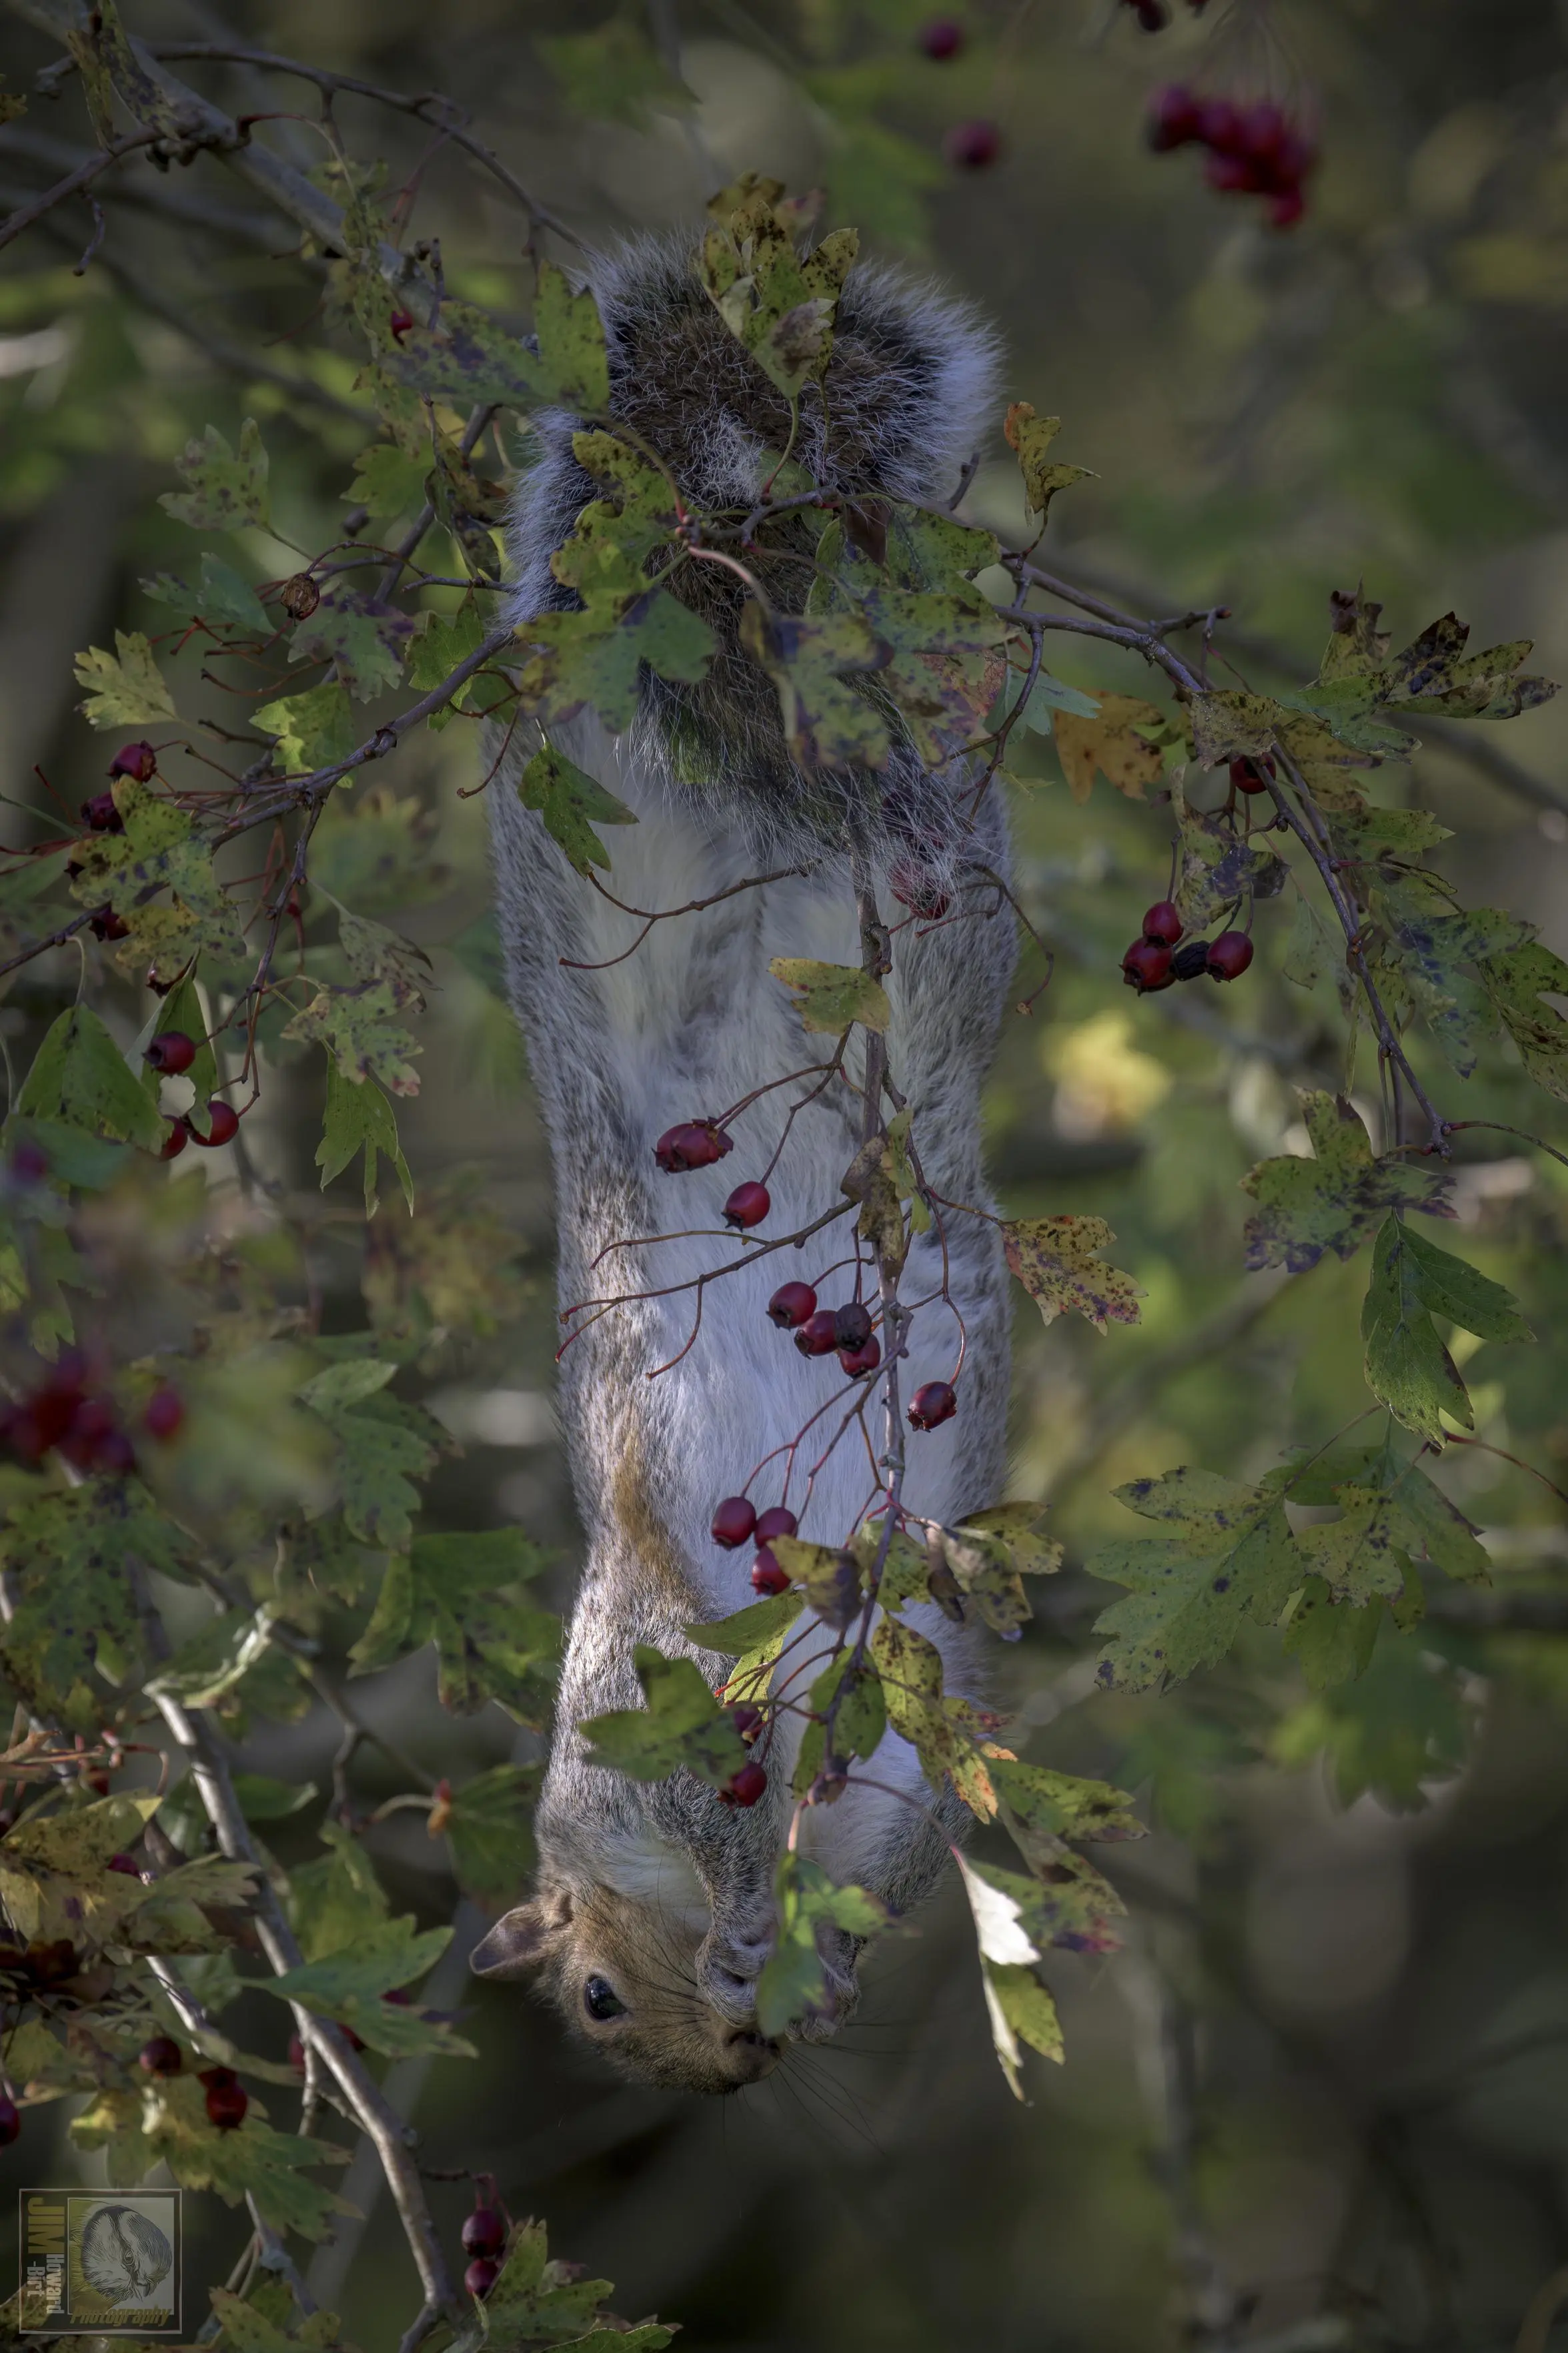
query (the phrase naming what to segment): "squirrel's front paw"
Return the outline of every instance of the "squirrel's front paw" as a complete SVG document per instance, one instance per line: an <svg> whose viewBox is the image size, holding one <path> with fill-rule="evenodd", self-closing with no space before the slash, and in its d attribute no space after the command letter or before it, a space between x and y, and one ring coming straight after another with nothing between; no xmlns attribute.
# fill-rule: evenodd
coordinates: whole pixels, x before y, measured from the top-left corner
<svg viewBox="0 0 1568 2353"><path fill-rule="evenodd" d="M813 2043L828 2041L854 2011L859 1997L857 1964L861 1941L828 1923L817 1928L816 1943L825 1979L825 1999L790 2026L791 2037Z"/></svg>
<svg viewBox="0 0 1568 2353"><path fill-rule="evenodd" d="M755 2010L755 1982L773 1950L774 1930L771 1920L741 1933L725 1934L715 1928L704 1940L697 1954L698 1982L706 1998L722 2016L740 2022L751 2019Z"/></svg>

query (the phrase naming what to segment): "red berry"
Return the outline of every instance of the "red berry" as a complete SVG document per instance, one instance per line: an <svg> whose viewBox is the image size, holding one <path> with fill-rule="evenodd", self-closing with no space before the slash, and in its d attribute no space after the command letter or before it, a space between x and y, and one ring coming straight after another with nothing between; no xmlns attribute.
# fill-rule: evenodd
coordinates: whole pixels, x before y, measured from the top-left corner
<svg viewBox="0 0 1568 2353"><path fill-rule="evenodd" d="M855 1300L836 1310L834 1319L836 1345L841 1349L855 1349L863 1346L872 1335L872 1316L863 1303Z"/></svg>
<svg viewBox="0 0 1568 2353"><path fill-rule="evenodd" d="M226 2066L215 2065L198 2072L198 2080L208 2089L231 2089L237 2086L239 2080L236 2071Z"/></svg>
<svg viewBox="0 0 1568 2353"><path fill-rule="evenodd" d="M1206 961L1207 970L1216 980L1226 981L1234 979L1245 972L1253 959L1254 950L1250 937L1244 933L1229 932L1219 936L1209 947Z"/></svg>
<svg viewBox="0 0 1568 2353"><path fill-rule="evenodd" d="M482 2299L488 2295L500 2274L500 2264L489 2256L476 2256L467 2266L464 2275L464 2286L476 2298Z"/></svg>
<svg viewBox="0 0 1568 2353"><path fill-rule="evenodd" d="M1142 27L1147 33L1157 33L1164 28L1170 19L1162 0L1129 0L1129 5L1133 5Z"/></svg>
<svg viewBox="0 0 1568 2353"><path fill-rule="evenodd" d="M713 1541L724 1548L737 1548L750 1541L756 1525L757 1516L752 1504L745 1496L734 1496L723 1500L716 1508L710 1526Z"/></svg>
<svg viewBox="0 0 1568 2353"><path fill-rule="evenodd" d="M288 2048L288 2062L290 2066L302 2073L306 2065L306 2052L304 2043L299 2034L290 2037Z"/></svg>
<svg viewBox="0 0 1568 2353"><path fill-rule="evenodd" d="M156 773L157 756L154 747L145 740L122 745L114 756L109 771L110 777L128 776L140 783L145 783ZM118 824L113 828L105 829L118 830L121 829Z"/></svg>
<svg viewBox="0 0 1568 2353"><path fill-rule="evenodd" d="M1234 153L1239 151L1244 134L1242 111L1231 100L1225 98L1209 98L1197 100L1196 137L1205 145L1219 153Z"/></svg>
<svg viewBox="0 0 1568 2353"><path fill-rule="evenodd" d="M243 2122L248 2107L248 2095L241 2085L237 2083L229 2085L210 2085L205 2094L205 2107L209 2121L220 2131L236 2130Z"/></svg>
<svg viewBox="0 0 1568 2353"><path fill-rule="evenodd" d="M735 1187L726 1202L723 1212L724 1221L738 1229L748 1229L758 1225L765 1219L771 1208L771 1198L765 1185L749 1180Z"/></svg>
<svg viewBox="0 0 1568 2353"><path fill-rule="evenodd" d="M1199 134L1201 114L1200 102L1192 91L1181 85L1168 85L1154 93L1147 121L1147 136L1150 146L1159 153L1195 141Z"/></svg>
<svg viewBox="0 0 1568 2353"><path fill-rule="evenodd" d="M49 1174L51 1166L48 1155L37 1143L24 1137L16 1146L10 1156L9 1170L14 1180L22 1185L32 1185L40 1181Z"/></svg>
<svg viewBox="0 0 1568 2353"><path fill-rule="evenodd" d="M197 1049L195 1041L185 1032L174 1030L154 1035L144 1052L144 1059L151 1068L163 1075L179 1075L188 1071L195 1060Z"/></svg>
<svg viewBox="0 0 1568 2353"><path fill-rule="evenodd" d="M720 1794L723 1801L746 1808L754 1805L765 1792L767 1786L767 1775L763 1767L753 1760L746 1763L736 1772Z"/></svg>
<svg viewBox="0 0 1568 2353"><path fill-rule="evenodd" d="M503 2217L492 2208L479 2205L464 2221L461 2231L461 2244L468 2255L486 2258L499 2256L505 2245L507 2230Z"/></svg>
<svg viewBox="0 0 1568 2353"><path fill-rule="evenodd" d="M860 1377L875 1371L881 1359L881 1349L879 1340L873 1335L856 1349L841 1348L837 1352L839 1364L847 1377L853 1378Z"/></svg>
<svg viewBox="0 0 1568 2353"><path fill-rule="evenodd" d="M763 1711L751 1704L740 1703L731 1707L727 1712L740 1737L749 1744L763 1727L765 1720Z"/></svg>
<svg viewBox="0 0 1568 2353"><path fill-rule="evenodd" d="M151 2038L143 2046L139 2054L138 2063L148 2073L160 2076L170 2076L181 2073L183 2067L183 2054L180 2045L170 2036L161 2035Z"/></svg>
<svg viewBox="0 0 1568 2353"><path fill-rule="evenodd" d="M795 1335L795 1345L805 1356L820 1356L831 1352L837 1346L836 1320L833 1311L818 1310L810 1314Z"/></svg>
<svg viewBox="0 0 1568 2353"><path fill-rule="evenodd" d="M1267 790L1266 776L1272 778L1277 773L1274 759L1267 756L1260 761L1244 757L1234 760L1229 764L1230 781L1236 789L1249 795L1260 794Z"/></svg>
<svg viewBox="0 0 1568 2353"><path fill-rule="evenodd" d="M681 1173L712 1165L732 1149L732 1138L711 1122L685 1122L665 1132L654 1146L656 1161L665 1173Z"/></svg>
<svg viewBox="0 0 1568 2353"><path fill-rule="evenodd" d="M110 792L102 792L79 803L79 812L88 828L96 832L119 833L123 831L123 822Z"/></svg>
<svg viewBox="0 0 1568 2353"><path fill-rule="evenodd" d="M186 1123L191 1140L205 1148L216 1148L231 1142L237 1132L240 1118L231 1105L220 1099L213 1098L206 1106L209 1121L209 1132L204 1136L188 1119Z"/></svg>
<svg viewBox="0 0 1568 2353"><path fill-rule="evenodd" d="M0 2147L12 2145L17 2138L21 2129L21 2117L16 2103L8 2096L0 2094Z"/></svg>
<svg viewBox="0 0 1568 2353"><path fill-rule="evenodd" d="M952 905L951 896L931 874L912 859L901 857L889 870L888 881L891 895L925 921L936 923L948 913Z"/></svg>
<svg viewBox="0 0 1568 2353"><path fill-rule="evenodd" d="M1280 192L1271 199L1268 209L1271 226L1277 229L1283 230L1292 227L1302 218L1305 208L1305 197L1300 186L1296 185Z"/></svg>
<svg viewBox="0 0 1568 2353"><path fill-rule="evenodd" d="M1264 192L1266 174L1261 166L1247 153L1215 149L1210 154L1204 167L1205 178L1209 186L1218 193L1259 194Z"/></svg>
<svg viewBox="0 0 1568 2353"><path fill-rule="evenodd" d="M1001 153L1001 136L999 127L993 120L977 119L954 126L947 134L943 145L947 161L957 169L984 170L994 164Z"/></svg>
<svg viewBox="0 0 1568 2353"><path fill-rule="evenodd" d="M795 1535L798 1523L796 1515L785 1506L773 1506L758 1516L753 1534L758 1546L768 1546L776 1537Z"/></svg>
<svg viewBox="0 0 1568 2353"><path fill-rule="evenodd" d="M111 906L107 903L90 917L89 927L100 941L116 941L128 936L131 927L126 918L113 911Z"/></svg>
<svg viewBox="0 0 1568 2353"><path fill-rule="evenodd" d="M415 2005L413 1997L406 1989L400 1988L384 1990L380 1998L383 2002L393 2006L413 2008Z"/></svg>
<svg viewBox="0 0 1568 2353"><path fill-rule="evenodd" d="M182 1426L185 1410L183 1398L178 1390L165 1384L156 1389L149 1399L143 1414L143 1425L151 1437L161 1441L174 1440Z"/></svg>
<svg viewBox="0 0 1568 2353"><path fill-rule="evenodd" d="M405 309L398 308L392 311L388 320L388 329L394 339L401 343L403 338L416 324L414 315Z"/></svg>
<svg viewBox="0 0 1568 2353"><path fill-rule="evenodd" d="M140 1868L132 1857L125 1853L117 1853L109 1859L106 1868L120 1874L140 1878Z"/></svg>
<svg viewBox="0 0 1568 2353"><path fill-rule="evenodd" d="M1145 940L1173 947L1182 938L1184 927L1176 907L1169 900L1153 904L1147 910L1142 920L1142 932Z"/></svg>
<svg viewBox="0 0 1568 2353"><path fill-rule="evenodd" d="M775 1595L787 1589L792 1580L770 1548L764 1546L758 1552L751 1572L751 1582L754 1590L763 1595Z"/></svg>
<svg viewBox="0 0 1568 2353"><path fill-rule="evenodd" d="M770 1299L766 1313L780 1329L796 1329L806 1323L816 1310L816 1294L810 1285L800 1282L790 1282L780 1287Z"/></svg>
<svg viewBox="0 0 1568 2353"><path fill-rule="evenodd" d="M966 36L963 25L952 18L939 18L929 21L917 36L919 48L929 60L944 63L958 55L965 45Z"/></svg>
<svg viewBox="0 0 1568 2353"><path fill-rule="evenodd" d="M913 1395L908 1411L908 1419L912 1427L928 1430L951 1419L956 1411L956 1395L952 1384L938 1380L923 1384Z"/></svg>
<svg viewBox="0 0 1568 2353"><path fill-rule="evenodd" d="M96 1440L91 1449L89 1468L102 1474L116 1477L127 1475L136 1469L136 1460L133 1445L125 1432L115 1428L108 1431Z"/></svg>
<svg viewBox="0 0 1568 2353"><path fill-rule="evenodd" d="M1163 987L1170 977L1172 959L1170 947L1159 940L1142 938L1131 945L1122 958L1121 967L1126 983L1142 993Z"/></svg>
<svg viewBox="0 0 1568 2353"><path fill-rule="evenodd" d="M157 1156L163 1161L171 1160L184 1151L189 1139L190 1132L182 1120L169 1120L167 1124L167 1134Z"/></svg>

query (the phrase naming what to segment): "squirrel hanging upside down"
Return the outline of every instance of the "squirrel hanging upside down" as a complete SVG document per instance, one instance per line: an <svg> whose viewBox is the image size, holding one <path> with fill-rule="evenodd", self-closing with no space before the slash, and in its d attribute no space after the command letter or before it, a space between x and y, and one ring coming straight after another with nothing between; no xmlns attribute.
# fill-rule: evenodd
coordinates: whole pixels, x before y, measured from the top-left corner
<svg viewBox="0 0 1568 2353"><path fill-rule="evenodd" d="M859 963L862 933L851 884L852 855L889 926L913 904L953 918L904 923L891 942L887 1066L911 1108L931 1193L984 1208L979 1095L1016 953L1011 918L993 881L1007 871L1005 822L996 793L973 808L973 764L923 765L906 733L880 769L804 770L792 760L774 686L742 641L746 584L721 562L686 563L668 584L702 616L718 650L698 686L644 675L637 723L621 736L580 717L551 740L639 821L616 833L611 888L629 907L675 909L763 872L805 870L644 927L575 872L539 816L521 804L516 776L540 739L510 747L491 792L498 897L511 988L552 1141L564 1307L605 1293L639 1294L587 1321L563 1357L561 1409L586 1544L537 1824L536 1892L482 1940L472 1964L482 1976L542 1973L567 2021L637 2076L699 2091L724 2092L764 2075L781 2054L756 2023L755 1986L774 1936L774 1876L802 1719L779 1712L756 1753L769 1787L749 1810L688 1773L634 1782L592 1762L577 1726L590 1716L640 1705L639 1644L695 1660L711 1687L732 1663L681 1631L754 1600L748 1548L721 1551L709 1534L717 1499L754 1483L758 1509L782 1500L785 1450L839 1384L835 1360L814 1359L768 1320L776 1284L852 1255L826 1281L825 1306L857 1288L853 1247L841 1225L795 1251L763 1258L699 1293L689 1284L714 1262L720 1213L734 1173L698 1167L672 1184L655 1165L660 1133L774 1084L745 1114L742 1134L760 1172L784 1130L789 1106L816 1085L832 1041L805 1037L786 991L768 976L771 956ZM849 269L822 385L807 385L794 440L812 484L845 501L952 500L992 408L998 349L989 329L962 303L878 265ZM717 311L697 271L697 237L644 239L595 262L587 271L609 343L612 421L658 456L696 507L756 507L792 430L788 404ZM962 1410L911 1446L904 1503L912 1518L955 1521L1001 1492L1008 1383L1007 1307L997 1225L958 1215L913 1240L904 1279L910 1296L944 1293L963 1318ZM799 1815L798 1850L899 1915L930 1890L964 1810L924 1781L913 1746L890 1733L835 1800ZM512 531L518 623L576 604L550 569L580 512L604 490L573 453L579 418L542 419ZM838 1198L838 1180L864 1140L859 1029L837 1075L791 1122L769 1187L770 1231L805 1227ZM805 1473L824 1445L804 1449L789 1497L802 1535L837 1546L855 1530L881 1476L857 1430L828 1452L802 1505ZM776 615L804 610L814 541L805 514L771 523L764 551L747 553ZM820 2040L836 2031L857 2000L857 1939L825 1928L826 2000L793 2021L787 2034ZM955 1320L942 1305L916 1317L901 1370L905 1398L952 1371ZM971 1630L928 1604L907 1618L940 1646L948 1691L973 1693ZM826 1661L834 1636L821 1624L786 1660L791 1694L804 1692Z"/></svg>

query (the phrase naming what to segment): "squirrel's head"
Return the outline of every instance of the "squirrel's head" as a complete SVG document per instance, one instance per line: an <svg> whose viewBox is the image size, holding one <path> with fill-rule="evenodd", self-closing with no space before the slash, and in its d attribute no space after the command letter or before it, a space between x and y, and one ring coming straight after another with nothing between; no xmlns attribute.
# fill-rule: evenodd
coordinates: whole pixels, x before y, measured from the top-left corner
<svg viewBox="0 0 1568 2353"><path fill-rule="evenodd" d="M509 1978L537 1975L570 2028L629 2075L661 2085L709 2094L731 2093L763 2078L778 2062L781 2045L756 2030L749 1984L728 1972L717 1978L706 1953L705 1920L597 1884L585 1891L555 1883L504 1915L476 1948L470 1965L479 1977Z"/></svg>

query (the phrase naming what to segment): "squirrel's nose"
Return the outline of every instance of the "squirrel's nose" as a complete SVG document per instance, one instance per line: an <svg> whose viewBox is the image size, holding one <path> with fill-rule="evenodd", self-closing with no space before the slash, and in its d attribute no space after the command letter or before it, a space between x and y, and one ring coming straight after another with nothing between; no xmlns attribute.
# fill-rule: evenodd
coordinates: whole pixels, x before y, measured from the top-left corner
<svg viewBox="0 0 1568 2353"><path fill-rule="evenodd" d="M780 2046L777 2042L755 2031L742 2030L731 2033L726 2039L725 2051L729 2069L737 2084L754 2083L768 2074L777 2063L780 2056Z"/></svg>

